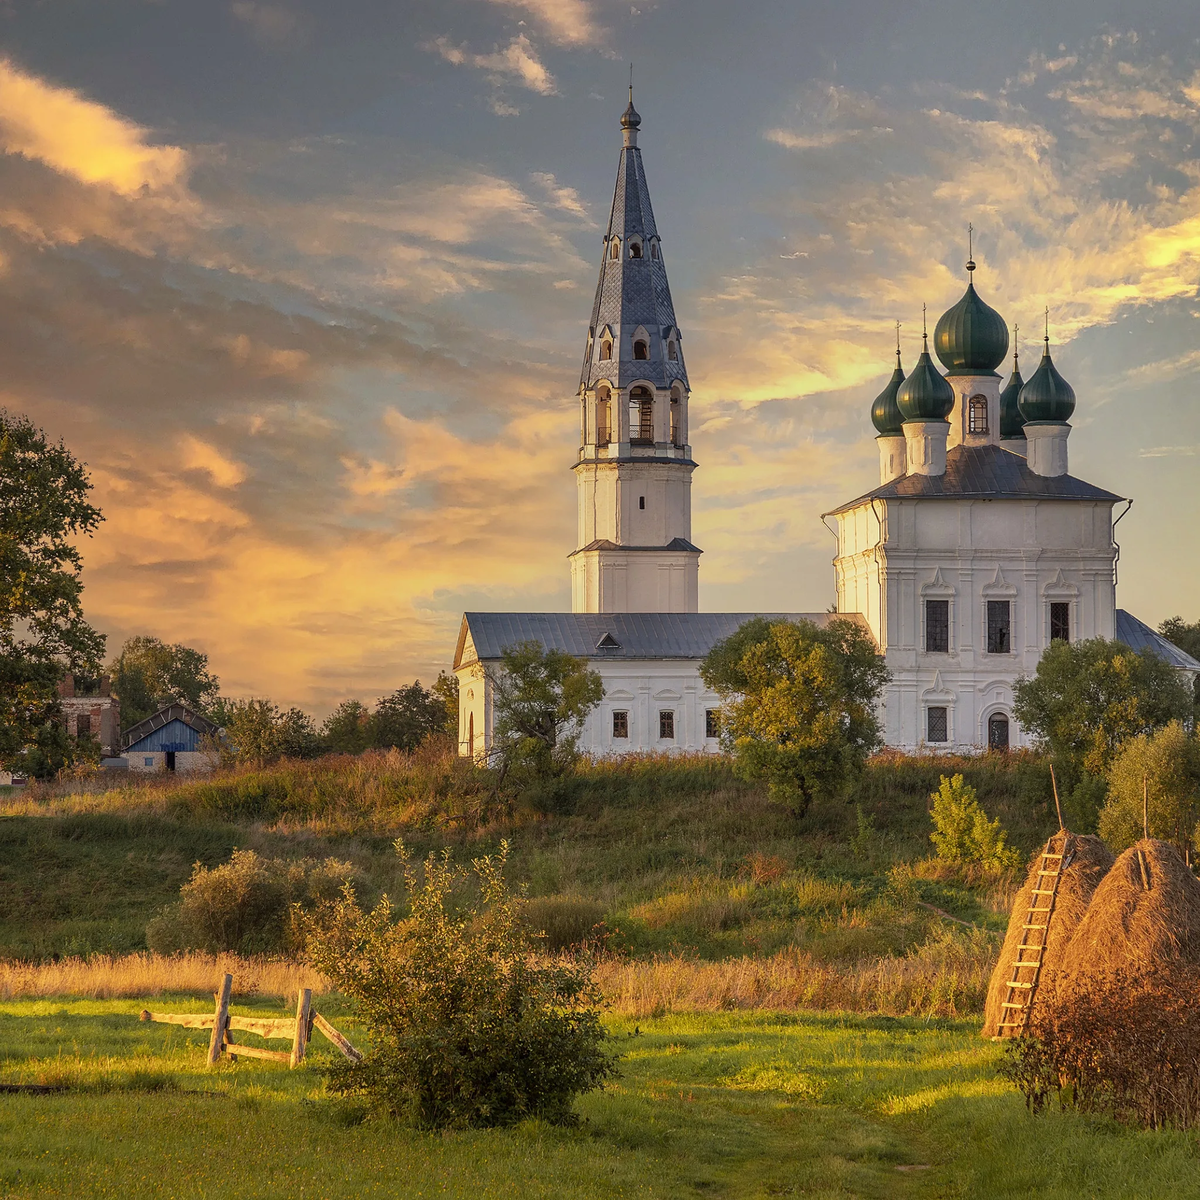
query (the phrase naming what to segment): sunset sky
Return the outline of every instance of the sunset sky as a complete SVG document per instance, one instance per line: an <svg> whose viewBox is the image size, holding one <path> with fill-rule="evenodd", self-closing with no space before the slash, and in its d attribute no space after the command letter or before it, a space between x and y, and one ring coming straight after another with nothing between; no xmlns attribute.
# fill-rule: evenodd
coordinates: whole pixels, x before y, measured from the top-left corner
<svg viewBox="0 0 1200 1200"><path fill-rule="evenodd" d="M261 695L323 713L344 697L370 699L449 665L463 609L567 610L575 523L576 385L620 144L619 120L632 59L643 153L693 386L694 514L702 610L825 610L833 600L832 539L818 516L878 481L868 406L892 368L893 321L902 320L906 367L918 354L922 302L935 319L965 288L966 226L973 221L980 294L1020 328L1026 378L1035 364L1047 304L1057 364L1079 396L1070 445L1072 473L1136 501L1122 525L1118 603L1146 621L1200 617L1200 155L1200 15L1193 0L956 1L638 0L271 0L6 0L0 21L0 406L26 413L88 463L106 522L85 548L85 609L113 648L140 632L204 649L229 695Z"/></svg>

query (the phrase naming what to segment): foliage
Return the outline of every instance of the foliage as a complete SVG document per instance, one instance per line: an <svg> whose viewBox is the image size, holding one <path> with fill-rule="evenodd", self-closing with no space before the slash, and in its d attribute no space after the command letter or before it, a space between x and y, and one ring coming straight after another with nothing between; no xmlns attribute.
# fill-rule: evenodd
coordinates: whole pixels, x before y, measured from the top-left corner
<svg viewBox="0 0 1200 1200"><path fill-rule="evenodd" d="M998 818L990 821L979 804L975 789L964 782L962 774L951 777L941 776L939 790L931 794L934 831L930 836L939 858L953 862L978 863L989 869L1002 870L1019 865L1021 857L1017 851L1006 846L1007 835Z"/></svg>
<svg viewBox="0 0 1200 1200"><path fill-rule="evenodd" d="M395 748L406 751L414 750L431 736L449 734L456 737L459 719L457 679L442 672L432 688L424 688L418 680L379 700L370 719L370 737L372 746L377 749Z"/></svg>
<svg viewBox="0 0 1200 1200"><path fill-rule="evenodd" d="M550 951L560 951L584 947L602 947L611 933L606 925L604 905L591 898L575 895L554 895L527 900L525 906L526 926L541 946Z"/></svg>
<svg viewBox="0 0 1200 1200"><path fill-rule="evenodd" d="M1147 815L1149 836L1172 842L1183 856L1194 841L1200 801L1200 739L1188 733L1180 722L1175 721L1152 734L1142 734L1126 741L1118 752L1110 768L1108 800L1100 814L1099 827L1101 835L1112 849L1119 852L1133 845L1143 837L1143 819Z"/></svg>
<svg viewBox="0 0 1200 1200"><path fill-rule="evenodd" d="M90 484L86 471L61 442L54 444L26 418L0 410L0 765L36 774L50 773L56 760L69 752L69 745L51 733L60 714L55 687L65 671L96 674L105 639L85 622L82 609L81 555L76 541L94 531L102 518L99 509L88 502Z"/></svg>
<svg viewBox="0 0 1200 1200"><path fill-rule="evenodd" d="M1185 622L1179 615L1165 620L1160 624L1158 632L1168 640L1200 662L1200 620L1191 623Z"/></svg>
<svg viewBox="0 0 1200 1200"><path fill-rule="evenodd" d="M1072 787L1085 773L1094 777L1105 775L1118 749L1126 739L1161 728L1174 719L1186 719L1192 708L1191 698L1171 666L1148 651L1139 653L1120 642L1096 638L1073 643L1054 641L1042 656L1034 678L1017 681L1014 711L1020 724L1070 770L1064 784Z"/></svg>
<svg viewBox="0 0 1200 1200"><path fill-rule="evenodd" d="M298 949L299 932L294 920L295 907L309 908L318 903L332 901L347 882L359 874L351 864L331 858L325 860L264 858L252 850L234 850L229 861L211 869L195 863L191 879L182 887L180 901L156 914L147 927L146 938L149 949L162 953L194 951L258 954Z"/></svg>
<svg viewBox="0 0 1200 1200"><path fill-rule="evenodd" d="M575 762L578 737L587 715L603 698L603 685L600 675L588 667L587 662L558 650L547 650L538 641L527 641L503 648L499 667L486 669L493 691L493 728L492 755L499 765L501 780L516 772L518 778L543 779L558 774Z"/></svg>
<svg viewBox="0 0 1200 1200"><path fill-rule="evenodd" d="M810 621L789 622L754 618L712 649L701 667L702 679L722 697L722 743L735 754L738 772L747 780L766 780L773 797L787 802L802 815L815 797L837 795L849 788L861 773L866 758L881 742L876 703L889 675L869 636L855 622L834 618L823 630Z"/></svg>
<svg viewBox="0 0 1200 1200"><path fill-rule="evenodd" d="M1019 1088L1032 1112L1042 1112L1050 1096L1057 1094L1062 1106L1105 1115L1151 1130L1167 1126L1193 1128L1200 1124L1200 1011L1195 1004L1200 972L1176 966L1162 968L1150 975L1117 973L1092 979L1085 987L1057 997L1057 1002L1037 1009L1027 1037L1011 1041L1000 1073Z"/></svg>
<svg viewBox="0 0 1200 1200"><path fill-rule="evenodd" d="M322 728L322 740L329 749L337 753L360 754L373 746L373 734L370 708L357 699L350 699L340 703L326 720Z"/></svg>
<svg viewBox="0 0 1200 1200"><path fill-rule="evenodd" d="M245 763L266 763L280 756L280 712L270 701L262 698L241 700L222 700L217 711L217 720L224 732L223 752L235 761Z"/></svg>
<svg viewBox="0 0 1200 1200"><path fill-rule="evenodd" d="M555 1123L571 1123L574 1098L602 1086L616 1071L598 1009L598 998L586 966L566 961L544 966L532 958L522 899L510 890L504 876L507 842L498 853L472 862L481 896L455 912L451 901L465 874L453 866L448 852L426 858L422 878L399 844L410 916L398 922L386 896L371 913L362 912L349 885L340 900L308 923L311 960L353 1003L372 1033L372 1048L363 1064L333 1067L330 1078L334 1090L363 1098L379 1109L423 1129L505 1125L533 1116Z"/></svg>
<svg viewBox="0 0 1200 1200"><path fill-rule="evenodd" d="M126 730L165 706L173 703L184 704L206 715L219 694L219 679L208 671L208 659L205 653L180 644L168 644L153 636L137 636L127 640L108 668L113 678L113 689L120 700L122 729Z"/></svg>

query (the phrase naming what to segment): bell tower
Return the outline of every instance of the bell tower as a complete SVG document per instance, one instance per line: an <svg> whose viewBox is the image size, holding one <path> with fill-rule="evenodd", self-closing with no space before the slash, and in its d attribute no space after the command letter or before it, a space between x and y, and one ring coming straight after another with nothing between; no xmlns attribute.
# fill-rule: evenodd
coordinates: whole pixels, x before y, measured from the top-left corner
<svg viewBox="0 0 1200 1200"><path fill-rule="evenodd" d="M621 117L623 143L580 381L581 442L577 464L578 548L571 556L573 612L697 612L699 549L691 543L690 487L694 463L688 439L689 387L682 346L637 141L641 118L634 108L631 87L628 107Z"/></svg>

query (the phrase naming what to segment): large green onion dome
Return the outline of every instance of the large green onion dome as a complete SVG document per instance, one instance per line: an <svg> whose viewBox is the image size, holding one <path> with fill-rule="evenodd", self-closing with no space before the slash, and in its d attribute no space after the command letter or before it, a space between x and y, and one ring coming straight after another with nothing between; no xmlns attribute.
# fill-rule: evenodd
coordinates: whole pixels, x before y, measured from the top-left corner
<svg viewBox="0 0 1200 1200"><path fill-rule="evenodd" d="M1024 422L1018 407L1019 394L1024 383L1019 367L1017 351L1014 350L1012 376L1000 395L999 407L1000 435L1002 439L1022 437Z"/></svg>
<svg viewBox="0 0 1200 1200"><path fill-rule="evenodd" d="M1036 372L1021 388L1018 402L1019 412L1024 422L1051 423L1067 423L1076 406L1076 398L1072 387L1055 368L1050 355L1049 340L1047 335L1043 357Z"/></svg>
<svg viewBox="0 0 1200 1200"><path fill-rule="evenodd" d="M951 386L933 364L929 354L926 336L922 353L912 372L899 388L896 397L897 405L906 422L916 421L944 420L953 409L955 394Z"/></svg>
<svg viewBox="0 0 1200 1200"><path fill-rule="evenodd" d="M896 366L886 387L874 401L871 412L872 421L880 436L903 436L902 424L904 419L897 402L897 393L905 378L900 361L900 352L898 348Z"/></svg>
<svg viewBox="0 0 1200 1200"><path fill-rule="evenodd" d="M980 299L973 286L973 279L969 279L967 290L959 302L941 316L935 328L935 347L937 355L950 375L993 375L1006 356L1009 344L1007 327L1001 315ZM966 268L973 273L976 263L969 261Z"/></svg>

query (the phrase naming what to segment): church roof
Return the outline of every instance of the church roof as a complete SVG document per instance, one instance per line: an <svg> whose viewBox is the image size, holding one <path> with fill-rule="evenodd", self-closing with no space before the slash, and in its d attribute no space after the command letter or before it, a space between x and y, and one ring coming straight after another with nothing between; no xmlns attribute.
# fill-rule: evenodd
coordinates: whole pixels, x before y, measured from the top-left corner
<svg viewBox="0 0 1200 1200"><path fill-rule="evenodd" d="M847 511L875 499L1057 499L1116 502L1124 498L1069 475L1050 477L1041 476L1030 470L1024 458L1000 447L990 445L970 447L960 445L948 451L945 475L938 476L915 474L902 476L832 510L830 515Z"/></svg>
<svg viewBox="0 0 1200 1200"><path fill-rule="evenodd" d="M656 227L640 151L635 138L622 147L612 207L607 229L580 387L591 387L604 379L617 389L641 379L665 391L675 379L689 385L658 232ZM649 359L634 359L632 336L640 327L646 331L652 342ZM615 337L612 360L599 360L598 349L606 329ZM676 360L670 360L664 347L671 336L676 341ZM631 257L630 248L632 238L640 241L641 257ZM618 239L618 257L610 256L613 239Z"/></svg>
<svg viewBox="0 0 1200 1200"><path fill-rule="evenodd" d="M716 643L733 634L742 624L760 615L777 620L808 620L822 627L839 614L819 613L477 613L465 613L454 660L454 669L470 661L500 659L503 649L523 641L539 641L544 647L591 659L699 659L705 657ZM857 614L844 614L845 618L866 626L862 617Z"/></svg>
<svg viewBox="0 0 1200 1200"><path fill-rule="evenodd" d="M1116 639L1137 651L1148 650L1177 669L1200 672L1200 662L1125 610L1117 609L1115 628Z"/></svg>

